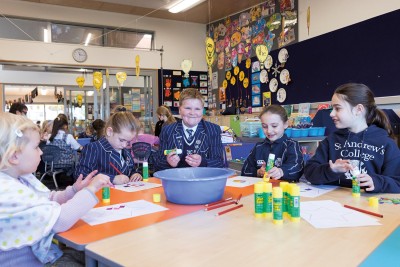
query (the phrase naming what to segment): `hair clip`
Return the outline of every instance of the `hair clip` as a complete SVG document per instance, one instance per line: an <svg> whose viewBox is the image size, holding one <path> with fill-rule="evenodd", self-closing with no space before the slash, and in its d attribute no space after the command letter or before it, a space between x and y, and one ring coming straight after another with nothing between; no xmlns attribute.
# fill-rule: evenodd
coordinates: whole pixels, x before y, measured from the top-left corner
<svg viewBox="0 0 400 267"><path fill-rule="evenodd" d="M21 130L17 129L16 131L15 129L15 134L18 135L16 136L20 138L23 137L23 134Z"/></svg>

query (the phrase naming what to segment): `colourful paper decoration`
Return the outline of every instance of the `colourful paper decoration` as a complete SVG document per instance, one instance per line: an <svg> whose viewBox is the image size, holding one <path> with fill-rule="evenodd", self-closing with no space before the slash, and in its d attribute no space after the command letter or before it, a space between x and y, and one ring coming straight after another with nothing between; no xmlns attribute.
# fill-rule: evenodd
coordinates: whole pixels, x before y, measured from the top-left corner
<svg viewBox="0 0 400 267"><path fill-rule="evenodd" d="M268 49L266 45L258 45L256 48L256 55L260 63L260 67L261 69L264 68L264 63L267 58L268 54Z"/></svg>
<svg viewBox="0 0 400 267"><path fill-rule="evenodd" d="M80 94L79 93L76 97L78 106L81 107L82 106L83 96Z"/></svg>
<svg viewBox="0 0 400 267"><path fill-rule="evenodd" d="M192 67L192 61L188 59L186 59L181 62L181 68L184 73L184 77L188 78L189 77L189 73Z"/></svg>
<svg viewBox="0 0 400 267"><path fill-rule="evenodd" d="M244 88L248 88L249 84L249 79L248 78L244 78L243 81L243 86Z"/></svg>
<svg viewBox="0 0 400 267"><path fill-rule="evenodd" d="M123 84L127 78L127 76L126 72L120 72L116 73L116 78L119 85L119 86L123 86Z"/></svg>
<svg viewBox="0 0 400 267"><path fill-rule="evenodd" d="M95 90L99 91L102 85L103 81L103 79L102 72L94 72L93 75L93 86L97 89Z"/></svg>
<svg viewBox="0 0 400 267"><path fill-rule="evenodd" d="M138 78L140 74L140 56L138 55L137 54L135 58L136 68L136 77Z"/></svg>
<svg viewBox="0 0 400 267"><path fill-rule="evenodd" d="M76 78L76 83L78 84L79 88L83 88L85 80L86 79L82 76L80 76Z"/></svg>

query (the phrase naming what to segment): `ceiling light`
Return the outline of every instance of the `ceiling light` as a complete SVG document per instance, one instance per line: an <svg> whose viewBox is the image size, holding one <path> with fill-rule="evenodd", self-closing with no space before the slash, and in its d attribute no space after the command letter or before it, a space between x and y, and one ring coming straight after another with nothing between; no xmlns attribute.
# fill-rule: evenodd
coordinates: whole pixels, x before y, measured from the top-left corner
<svg viewBox="0 0 400 267"><path fill-rule="evenodd" d="M41 95L47 95L47 89L46 88L42 88L40 89Z"/></svg>
<svg viewBox="0 0 400 267"><path fill-rule="evenodd" d="M84 44L86 46L89 44L92 34L90 33L88 33L86 40Z"/></svg>
<svg viewBox="0 0 400 267"><path fill-rule="evenodd" d="M193 7L205 1L206 0L184 0L169 8L169 12L174 13L178 13L184 11Z"/></svg>

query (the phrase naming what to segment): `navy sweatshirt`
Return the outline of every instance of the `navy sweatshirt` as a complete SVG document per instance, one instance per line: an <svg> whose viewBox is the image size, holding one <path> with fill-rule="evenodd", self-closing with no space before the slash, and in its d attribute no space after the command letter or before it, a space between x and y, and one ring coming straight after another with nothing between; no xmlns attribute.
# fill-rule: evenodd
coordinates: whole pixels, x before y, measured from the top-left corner
<svg viewBox="0 0 400 267"><path fill-rule="evenodd" d="M303 172L303 157L298 142L288 138L285 133L281 138L273 142L266 138L263 142L258 142L251 151L242 168L241 175L248 176L257 177L257 171L265 161L267 164L269 153L275 154L275 159L274 166L282 169L284 174L281 180L294 181L298 181Z"/></svg>
<svg viewBox="0 0 400 267"><path fill-rule="evenodd" d="M351 176L350 172L342 173L334 173L329 166L329 159L334 162L338 159L352 159L360 161L361 172L366 173L373 179L375 189L367 192L382 193L400 193L400 151L394 140L389 137L387 131L374 125L370 125L366 130L356 134L351 132L347 129L341 129L334 132L320 143L315 154L307 163L305 167L304 174L307 180L313 184L330 184L351 187Z"/></svg>

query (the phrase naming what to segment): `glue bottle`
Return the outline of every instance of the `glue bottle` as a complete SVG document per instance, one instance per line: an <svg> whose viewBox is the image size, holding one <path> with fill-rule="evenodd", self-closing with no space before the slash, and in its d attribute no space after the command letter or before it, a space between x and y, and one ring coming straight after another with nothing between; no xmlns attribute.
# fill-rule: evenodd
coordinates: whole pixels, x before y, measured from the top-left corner
<svg viewBox="0 0 400 267"><path fill-rule="evenodd" d="M102 190L102 202L105 203L110 203L110 187L103 187Z"/></svg>
<svg viewBox="0 0 400 267"><path fill-rule="evenodd" d="M268 159L267 165L266 166L266 170L263 177L264 182L269 182L269 176L268 171L272 169L274 167L275 155L270 153Z"/></svg>
<svg viewBox="0 0 400 267"><path fill-rule="evenodd" d="M263 217L264 213L264 200L265 202L263 190L264 188L264 182L258 182L254 184L254 194L255 216L256 218L260 218Z"/></svg>
<svg viewBox="0 0 400 267"><path fill-rule="evenodd" d="M282 200L283 197L282 188L278 187L274 187L272 191L273 197L273 223L276 224L281 224L283 223L282 204L283 201Z"/></svg>
<svg viewBox="0 0 400 267"><path fill-rule="evenodd" d="M360 197L360 187L359 182L356 177L356 176L360 174L360 172L357 167L357 169L352 170L353 177L352 175L352 196L355 197Z"/></svg>
<svg viewBox="0 0 400 267"><path fill-rule="evenodd" d="M289 183L284 181L281 181L280 184L279 184L282 189L283 195L283 199L282 208L283 216L286 217L288 216L289 197L288 191L288 187Z"/></svg>
<svg viewBox="0 0 400 267"><path fill-rule="evenodd" d="M273 184L269 183L262 182L263 184L264 203L264 210L263 208L264 213L264 217L271 218L272 216L272 185Z"/></svg>
<svg viewBox="0 0 400 267"><path fill-rule="evenodd" d="M148 173L148 162L143 162L143 181L148 181L149 176Z"/></svg>
<svg viewBox="0 0 400 267"><path fill-rule="evenodd" d="M294 185L289 187L290 201L290 213L291 221L294 222L299 222L300 220L300 188L298 185L292 184Z"/></svg>

